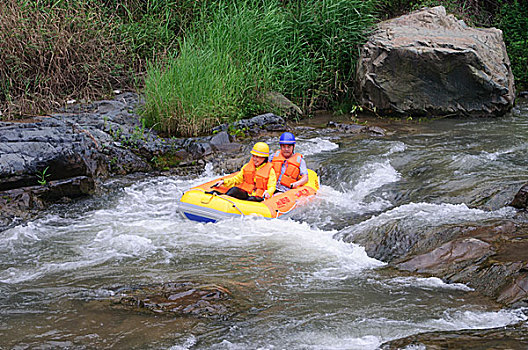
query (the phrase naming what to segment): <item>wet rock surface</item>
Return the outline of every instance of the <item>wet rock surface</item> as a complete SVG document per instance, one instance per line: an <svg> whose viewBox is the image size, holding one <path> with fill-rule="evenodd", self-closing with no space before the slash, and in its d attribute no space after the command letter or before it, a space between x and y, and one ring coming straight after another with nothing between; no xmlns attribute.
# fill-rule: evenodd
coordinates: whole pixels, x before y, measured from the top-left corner
<svg viewBox="0 0 528 350"><path fill-rule="evenodd" d="M510 206L514 207L518 209L526 210L528 207L528 184L524 184L520 189L510 204Z"/></svg>
<svg viewBox="0 0 528 350"><path fill-rule="evenodd" d="M154 130L144 127L136 110L143 102L137 93L126 92L115 96L114 100L104 100L70 106L49 116L14 122L0 122L0 209L0 232L16 222L28 220L53 203L70 201L75 198L94 194L101 190L101 185L108 177L138 173L154 173L168 172L179 175L195 174L203 171L206 163L211 163L218 173L229 173L239 170L247 160L247 155L255 139L265 134L277 135L286 130L291 130L284 118L271 113L267 113L214 128L211 135L191 138L167 138L159 136ZM363 126L357 126L360 133L379 136L384 135L384 130L378 127ZM341 133L356 132L353 124L341 123L331 126Z"/></svg>
<svg viewBox="0 0 528 350"><path fill-rule="evenodd" d="M469 330L450 332L431 332L419 334L391 341L381 345L380 349L385 350L408 349L419 349L438 350L442 349L463 350L502 349L519 350L528 348L528 325L525 322L514 325L498 328L479 330Z"/></svg>
<svg viewBox="0 0 528 350"><path fill-rule="evenodd" d="M447 15L444 6L424 9L380 23L363 48L358 63L358 86L360 103L364 106L383 114L415 115L420 116L438 116L451 115L476 117L487 116L502 116L512 108L515 95L514 80L501 31L494 28L471 28L451 15Z"/></svg>
<svg viewBox="0 0 528 350"><path fill-rule="evenodd" d="M350 123L342 123L338 122L330 121L327 126L331 128L335 128L339 131L343 133L350 134L354 134L367 133L372 135L381 136L385 136L385 131L382 127L374 126L361 125Z"/></svg>
<svg viewBox="0 0 528 350"><path fill-rule="evenodd" d="M55 202L65 202L77 197L94 194L98 191L100 183L111 176L162 171L183 175L203 171L206 161L219 162L222 157L226 159L237 158L244 146L236 141L237 133L250 136L265 131L286 130L285 120L271 113L240 121L233 125L223 125L210 136L190 138L162 138L153 130L145 128L135 110L142 102L136 93L124 93L116 96L114 100L105 100L71 106L49 116L18 122L0 122L0 209L0 231L13 224L13 219L24 220L31 218L40 210ZM239 168L241 161L237 161L225 168Z"/></svg>
<svg viewBox="0 0 528 350"><path fill-rule="evenodd" d="M354 242L364 246L369 256L388 262L393 267L405 271L439 277L449 283L463 283L483 294L504 305L528 306L528 224L503 220L495 222L471 225L449 225L427 230L419 230L415 232L401 231L396 225L388 229L383 227L376 231L367 234L347 235L342 232L345 241Z"/></svg>
<svg viewBox="0 0 528 350"><path fill-rule="evenodd" d="M130 310L168 314L178 316L188 315L202 317L215 317L226 318L233 314L234 310L231 304L232 298L230 291L220 286L212 285L205 285L193 282L172 282L164 284L122 288L117 290L115 296L110 299L112 308L118 308Z"/></svg>

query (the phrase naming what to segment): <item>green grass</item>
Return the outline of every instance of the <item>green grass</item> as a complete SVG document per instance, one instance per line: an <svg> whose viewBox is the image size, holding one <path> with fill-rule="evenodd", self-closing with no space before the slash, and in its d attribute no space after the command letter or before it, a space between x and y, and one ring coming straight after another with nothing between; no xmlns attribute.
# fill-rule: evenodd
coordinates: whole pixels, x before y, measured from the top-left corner
<svg viewBox="0 0 528 350"><path fill-rule="evenodd" d="M503 32L504 38L511 63L513 73L515 77L517 90L528 90L528 2L515 0L511 2L503 4L496 19L496 24Z"/></svg>
<svg viewBox="0 0 528 350"><path fill-rule="evenodd" d="M166 133L189 136L207 132L212 126L222 122L239 119L254 113L268 111L270 107L262 97L271 90L282 93L299 105L308 113L316 108L327 107L350 93L359 46L373 23L372 2L348 0L310 0L286 3L277 0L247 1L220 1L204 6L193 32L187 35L181 40L178 53L166 62L157 62L149 65L145 86L146 105L144 111L145 118L150 126L154 125Z"/></svg>

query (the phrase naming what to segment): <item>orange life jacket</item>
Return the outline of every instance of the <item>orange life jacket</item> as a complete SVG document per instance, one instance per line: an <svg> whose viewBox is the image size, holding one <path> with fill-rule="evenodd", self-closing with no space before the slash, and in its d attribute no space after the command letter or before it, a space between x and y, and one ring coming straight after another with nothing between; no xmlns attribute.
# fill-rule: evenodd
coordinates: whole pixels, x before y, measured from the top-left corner
<svg viewBox="0 0 528 350"><path fill-rule="evenodd" d="M252 160L251 159L244 168L243 171L243 183L237 187L239 187L251 195L255 190L254 196L262 197L267 188L268 181L270 172L272 168L272 164L268 162L263 166L257 170Z"/></svg>
<svg viewBox="0 0 528 350"><path fill-rule="evenodd" d="M301 161L303 156L299 153L295 153L287 159L283 157L280 151L278 151L273 155L272 163L278 178L279 178L284 161L287 161L286 169L281 179L280 183L288 187L299 179L300 171L300 167Z"/></svg>

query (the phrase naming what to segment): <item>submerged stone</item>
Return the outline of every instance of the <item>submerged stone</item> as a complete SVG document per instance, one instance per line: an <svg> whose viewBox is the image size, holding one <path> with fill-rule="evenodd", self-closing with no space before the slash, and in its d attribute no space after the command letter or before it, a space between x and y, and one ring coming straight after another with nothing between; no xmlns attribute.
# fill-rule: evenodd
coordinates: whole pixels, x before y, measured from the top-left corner
<svg viewBox="0 0 528 350"><path fill-rule="evenodd" d="M515 196L511 203L509 205L518 209L525 210L528 208L528 184L524 184Z"/></svg>
<svg viewBox="0 0 528 350"><path fill-rule="evenodd" d="M455 331L443 331L423 333L387 342L381 345L380 349L384 350L401 349L419 349L438 350L442 349L463 350L500 349L528 349L528 325L524 322L517 324L498 328Z"/></svg>
<svg viewBox="0 0 528 350"><path fill-rule="evenodd" d="M111 300L113 307L166 314L172 314L181 316L188 315L203 317L227 317L233 312L230 303L232 297L230 291L223 287L215 285L207 285L191 282L171 282L158 285L150 285L134 287L127 287L117 290L115 295Z"/></svg>

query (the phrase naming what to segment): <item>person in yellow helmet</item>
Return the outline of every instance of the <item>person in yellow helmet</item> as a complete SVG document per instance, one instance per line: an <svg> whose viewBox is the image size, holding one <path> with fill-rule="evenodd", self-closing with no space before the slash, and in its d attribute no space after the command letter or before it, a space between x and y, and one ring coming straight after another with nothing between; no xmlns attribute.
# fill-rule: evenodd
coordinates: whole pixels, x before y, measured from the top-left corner
<svg viewBox="0 0 528 350"><path fill-rule="evenodd" d="M243 166L241 170L235 176L216 182L215 186L223 185L230 188L226 194L238 199L254 201L262 201L272 196L276 188L276 174L272 164L268 162L269 152L269 146L263 142L257 142L250 152L252 157L248 163Z"/></svg>

